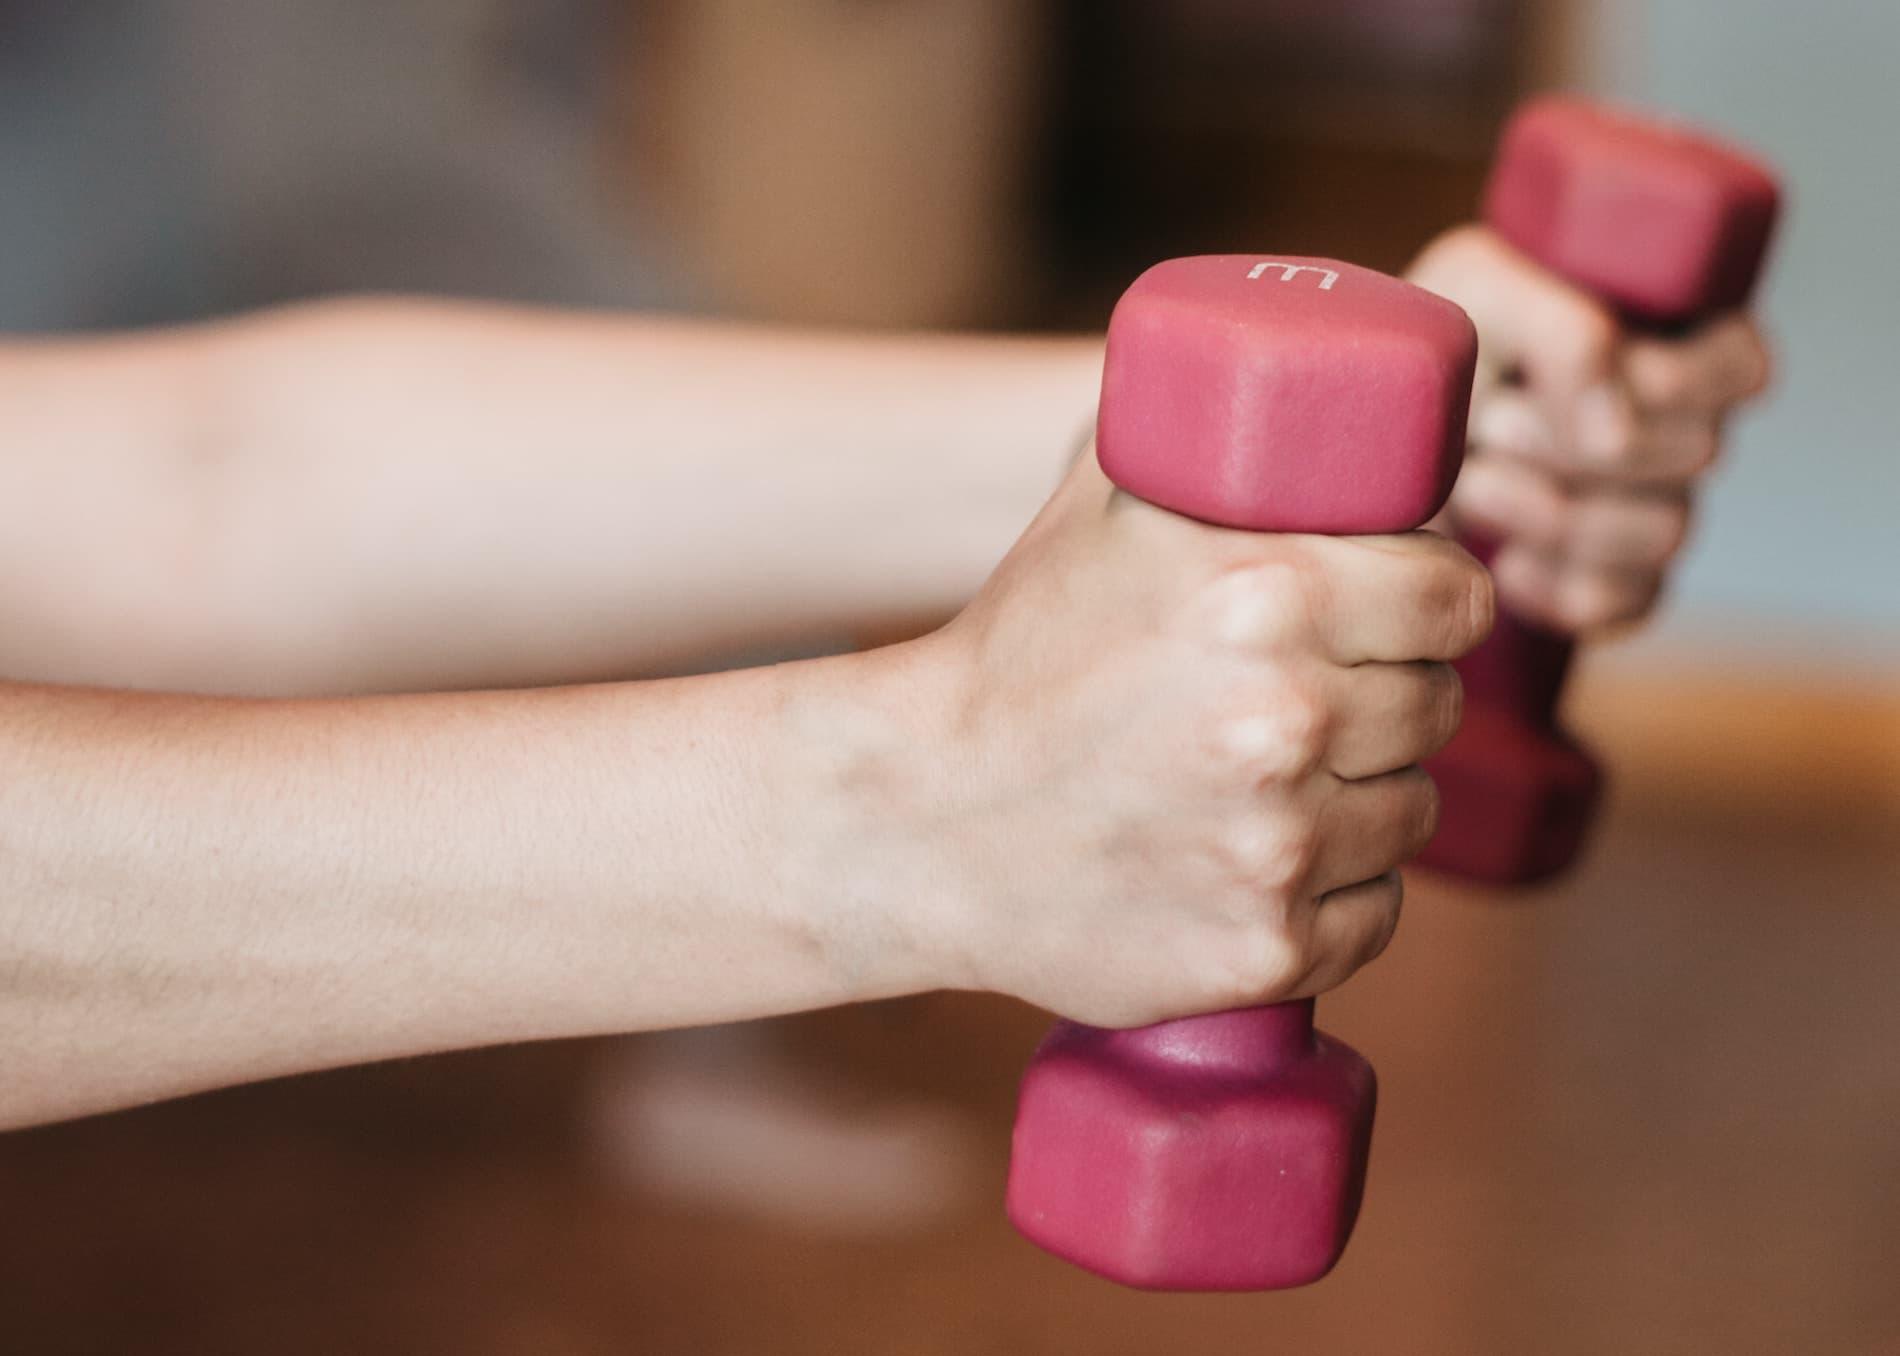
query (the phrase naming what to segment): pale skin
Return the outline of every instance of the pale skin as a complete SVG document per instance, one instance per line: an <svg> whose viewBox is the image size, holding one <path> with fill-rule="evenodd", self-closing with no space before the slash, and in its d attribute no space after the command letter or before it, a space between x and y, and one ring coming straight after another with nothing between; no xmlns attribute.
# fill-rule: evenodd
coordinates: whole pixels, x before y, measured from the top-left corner
<svg viewBox="0 0 1900 1356"><path fill-rule="evenodd" d="M1100 353L1094 341L871 339L412 303L328 303L190 331L0 346L0 734L0 1124L23 1125L286 1072L482 1043L714 1022L946 987L1003 991L1086 1021L1121 1024L1324 991L1380 953L1398 917L1398 867L1430 836L1437 799L1417 767L1455 728L1459 689L1445 662L1474 646L1491 620L1492 583L1461 550L1432 533L1354 540L1239 534L1181 520L1115 493L1076 445L1091 409ZM915 641L858 654L710 676L523 690L683 667L745 646L802 644L956 611L955 619ZM1563 502L1598 522L1649 509L1659 453L1596 465ZM1635 390L1707 393L1714 359L1696 339L1643 352L1617 337L1615 367ZM1560 515L1525 538L1565 578L1642 569ZM1481 406L1474 461L1509 459L1572 485L1561 436L1540 462L1486 436ZM1434 285L1472 287L1485 271L1466 257ZM1520 356L1563 343L1519 331Z"/></svg>
<svg viewBox="0 0 1900 1356"><path fill-rule="evenodd" d="M841 642L858 629L934 626L968 600L1060 478L1089 426L1100 372L1100 340L859 336L410 300L335 300L186 329L0 347L0 672L14 679L280 696L577 682L687 668L727 651Z"/></svg>
<svg viewBox="0 0 1900 1356"><path fill-rule="evenodd" d="M1461 304L1478 326L1482 356L1470 423L1471 450L1449 507L1448 526L1479 532L1501 543L1491 563L1503 607L1564 634L1586 636L1640 621L1653 612L1691 529L1695 489L1719 457L1727 415L1766 388L1772 369L1762 333L1747 315L1719 315L1685 335L1663 338L1630 331L1604 305L1537 266L1485 226L1469 226L1447 233L1426 249L1407 274L1410 280Z"/></svg>

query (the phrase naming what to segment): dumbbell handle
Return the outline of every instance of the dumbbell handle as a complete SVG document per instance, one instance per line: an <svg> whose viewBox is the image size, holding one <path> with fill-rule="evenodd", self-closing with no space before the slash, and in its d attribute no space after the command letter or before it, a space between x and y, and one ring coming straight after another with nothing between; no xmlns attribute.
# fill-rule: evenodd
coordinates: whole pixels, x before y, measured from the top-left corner
<svg viewBox="0 0 1900 1356"><path fill-rule="evenodd" d="M1241 1077L1260 1077L1310 1053L1315 1044L1314 1000L1310 998L1199 1015L1105 1033L1104 1048L1138 1062L1149 1061L1171 1068L1186 1065L1208 1072L1221 1071Z"/></svg>
<svg viewBox="0 0 1900 1356"><path fill-rule="evenodd" d="M1475 650L1455 664L1462 680L1466 704L1505 714L1536 729L1550 729L1556 726L1556 714L1575 650L1572 639L1519 618L1507 610L1500 610L1491 635ZM1488 569L1497 551L1496 541L1467 533L1460 540Z"/></svg>

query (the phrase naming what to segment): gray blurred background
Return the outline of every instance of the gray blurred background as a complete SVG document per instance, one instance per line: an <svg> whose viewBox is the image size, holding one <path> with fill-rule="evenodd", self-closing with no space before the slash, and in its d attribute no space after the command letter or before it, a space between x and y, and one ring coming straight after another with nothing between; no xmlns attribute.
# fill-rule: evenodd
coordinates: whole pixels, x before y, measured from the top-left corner
<svg viewBox="0 0 1900 1356"><path fill-rule="evenodd" d="M1809 643L1875 662L1900 660L1900 406L1890 396L1900 351L1900 183L1891 142L1900 121L1900 85L1893 77L1900 46L1900 6L1833 0L1794 5L1775 0L1602 0L1591 21L1590 83L1614 95L1680 111L1758 146L1781 166L1793 204L1764 299L1783 357L1782 380L1772 399L1741 426L1730 463L1707 498L1699 540L1678 588L1677 622L1742 646L1790 653Z"/></svg>
<svg viewBox="0 0 1900 1356"><path fill-rule="evenodd" d="M1623 654L1632 663L1688 643L1773 660L1879 664L1900 655L1900 425L1887 374L1900 350L1900 178L1889 170L1888 130L1900 119L1900 9L1850 0L1585 0L1561 5L1489 0L1360 0L1347 4L1007 4L989 0L796 0L766 9L732 0L399 0L87 0L0 0L0 329L35 331L172 321L338 290L401 289L594 306L661 305L800 319L903 325L1093 325L1120 283L1160 254L1228 245L1325 248L1393 268L1433 230L1466 212L1495 121L1523 88L1568 83L1709 121L1780 161L1794 202L1765 301L1786 360L1774 399L1747 418L1708 507L1671 619Z"/></svg>
<svg viewBox="0 0 1900 1356"><path fill-rule="evenodd" d="M1230 243L1289 248L1294 234L1386 266L1460 210L1496 119L1522 86L1575 84L1713 123L1782 164L1795 203L1764 302L1787 359L1774 400L1747 418L1713 493L1671 617L1627 657L1698 643L1787 661L1810 653L1873 664L1900 654L1900 427L1888 372L1900 351L1900 188L1886 144L1899 112L1900 9L1850 0L1597 0L1559 6L1480 0L1177 6L1159 29L1141 6L911 2L779 5L768 24L755 6L600 0L333 0L3 0L0 20L0 328L91 329L194 317L324 292L398 288L594 306L673 306L886 325L1088 325L1118 284L1154 255ZM1312 173L1331 147L1341 175ZM1237 77L1233 50L1259 60Z"/></svg>

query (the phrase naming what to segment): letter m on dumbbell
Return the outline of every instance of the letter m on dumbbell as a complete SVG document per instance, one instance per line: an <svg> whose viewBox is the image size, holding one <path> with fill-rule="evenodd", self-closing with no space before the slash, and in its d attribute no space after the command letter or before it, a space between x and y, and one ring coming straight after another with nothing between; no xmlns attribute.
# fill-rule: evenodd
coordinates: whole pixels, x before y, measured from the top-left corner
<svg viewBox="0 0 1900 1356"><path fill-rule="evenodd" d="M1291 282L1300 273L1313 273L1320 276L1319 290L1331 290L1340 276L1335 270L1317 266L1267 261L1255 264L1246 275L1249 280L1259 280L1271 270L1279 270L1278 281Z"/></svg>

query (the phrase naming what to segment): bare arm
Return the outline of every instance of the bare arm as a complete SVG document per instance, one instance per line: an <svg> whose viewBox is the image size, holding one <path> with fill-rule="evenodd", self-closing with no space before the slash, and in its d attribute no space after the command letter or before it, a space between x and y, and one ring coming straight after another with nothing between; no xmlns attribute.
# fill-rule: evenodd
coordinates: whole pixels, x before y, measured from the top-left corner
<svg viewBox="0 0 1900 1356"><path fill-rule="evenodd" d="M0 1069L0 1126L60 1117L291 1071L475 1044L726 1020L910 991L939 980L895 922L925 926L927 899L899 911L850 887L871 872L879 841L849 780L891 760L906 711L889 653L875 665L855 657L695 679L529 691L270 702L42 688L0 688Z"/></svg>
<svg viewBox="0 0 1900 1356"><path fill-rule="evenodd" d="M1310 539L1224 531L1125 501L1086 459L958 619L922 640L861 654L703 677L556 689L273 701L0 686L0 1125L16 1125L297 1070L465 1045L723 1020L945 986L1004 991L1086 1020L1124 1024L1317 992L1338 983L1384 947L1399 908L1396 868L1431 835L1434 797L1416 762L1444 744L1457 720L1457 683L1442 662L1472 647L1489 625L1489 580L1470 558L1437 537Z"/></svg>
<svg viewBox="0 0 1900 1356"><path fill-rule="evenodd" d="M19 679L262 694L347 692L576 681L669 670L724 651L835 640L862 628L940 621L968 599L1053 486L1093 411L1099 341L868 336L400 300L318 303L190 329L0 346L0 673Z"/></svg>

